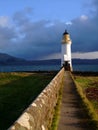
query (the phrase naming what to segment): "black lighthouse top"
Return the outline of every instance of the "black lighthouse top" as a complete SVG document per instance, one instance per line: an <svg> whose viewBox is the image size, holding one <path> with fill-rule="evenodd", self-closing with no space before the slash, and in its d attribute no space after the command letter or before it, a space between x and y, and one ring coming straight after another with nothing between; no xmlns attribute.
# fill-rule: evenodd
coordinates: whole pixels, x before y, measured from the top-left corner
<svg viewBox="0 0 98 130"><path fill-rule="evenodd" d="M66 29L65 32L64 31L63 35L69 34Z"/></svg>

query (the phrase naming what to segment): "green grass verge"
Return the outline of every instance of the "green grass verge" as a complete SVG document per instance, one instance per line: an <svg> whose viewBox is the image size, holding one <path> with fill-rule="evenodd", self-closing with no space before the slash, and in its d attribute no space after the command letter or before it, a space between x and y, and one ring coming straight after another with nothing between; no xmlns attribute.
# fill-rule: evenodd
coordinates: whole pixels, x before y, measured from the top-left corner
<svg viewBox="0 0 98 130"><path fill-rule="evenodd" d="M41 74L23 73L0 73L0 130L5 130L12 125L12 124L20 115L28 106L38 95L45 87L50 81L54 76L55 75L45 74Z"/></svg>
<svg viewBox="0 0 98 130"><path fill-rule="evenodd" d="M82 104L84 108L87 113L87 114L89 117L89 123L88 121L89 125L94 129L92 130L98 130L98 116L95 111L94 108L93 104L87 99L84 93L83 89L89 87L89 80L85 77L82 79L81 77L78 79L75 78L74 80L73 75L72 77L76 86L77 91L81 98L82 102Z"/></svg>

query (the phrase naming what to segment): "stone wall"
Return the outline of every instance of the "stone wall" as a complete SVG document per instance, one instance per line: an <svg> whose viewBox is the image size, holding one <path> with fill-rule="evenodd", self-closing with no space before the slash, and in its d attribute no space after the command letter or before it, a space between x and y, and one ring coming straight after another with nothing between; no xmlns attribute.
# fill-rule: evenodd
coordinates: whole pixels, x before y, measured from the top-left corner
<svg viewBox="0 0 98 130"><path fill-rule="evenodd" d="M53 112L57 102L59 91L62 85L64 74L64 68L62 68L54 78L46 87L42 92L35 100L23 113L19 118L8 130L48 130L50 127L52 120L53 116Z"/></svg>

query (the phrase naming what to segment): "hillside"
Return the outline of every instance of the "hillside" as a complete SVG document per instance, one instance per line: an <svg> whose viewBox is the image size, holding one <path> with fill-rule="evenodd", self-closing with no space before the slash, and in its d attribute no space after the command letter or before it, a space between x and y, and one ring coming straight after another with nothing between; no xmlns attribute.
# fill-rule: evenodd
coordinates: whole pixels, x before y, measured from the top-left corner
<svg viewBox="0 0 98 130"><path fill-rule="evenodd" d="M60 59L58 60L54 59L50 60L38 60L30 61L23 59L14 57L4 53L0 53L0 65L51 65L52 64L56 65L60 64Z"/></svg>
<svg viewBox="0 0 98 130"><path fill-rule="evenodd" d="M17 58L13 56L7 55L9 54L1 53L0 54L0 65L60 65L61 64L61 60L59 59L44 60L39 60L29 61L21 58ZM72 63L75 64L98 64L98 59L72 59Z"/></svg>
<svg viewBox="0 0 98 130"><path fill-rule="evenodd" d="M15 58L17 57L11 56L9 55L4 53L0 53L0 65L9 65L13 64L11 65L16 64L23 64L27 62L26 60L19 58Z"/></svg>
<svg viewBox="0 0 98 130"><path fill-rule="evenodd" d="M98 64L98 59L72 59L72 63L75 64Z"/></svg>

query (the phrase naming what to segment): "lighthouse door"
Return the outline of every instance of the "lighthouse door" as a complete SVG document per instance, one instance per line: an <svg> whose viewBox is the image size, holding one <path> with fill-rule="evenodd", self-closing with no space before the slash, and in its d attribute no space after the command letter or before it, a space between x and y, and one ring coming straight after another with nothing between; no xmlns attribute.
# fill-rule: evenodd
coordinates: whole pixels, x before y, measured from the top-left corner
<svg viewBox="0 0 98 130"><path fill-rule="evenodd" d="M71 71L70 70L70 65L68 61L64 61L66 62L63 64L65 70Z"/></svg>

